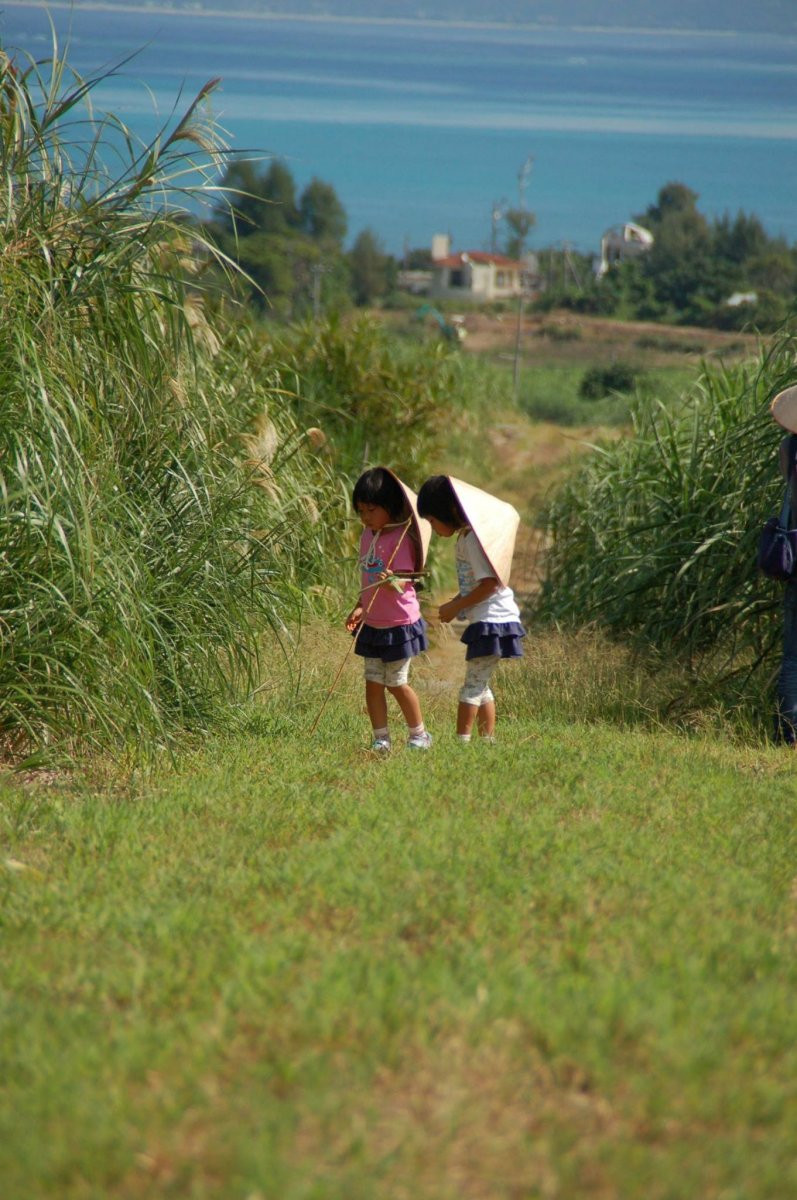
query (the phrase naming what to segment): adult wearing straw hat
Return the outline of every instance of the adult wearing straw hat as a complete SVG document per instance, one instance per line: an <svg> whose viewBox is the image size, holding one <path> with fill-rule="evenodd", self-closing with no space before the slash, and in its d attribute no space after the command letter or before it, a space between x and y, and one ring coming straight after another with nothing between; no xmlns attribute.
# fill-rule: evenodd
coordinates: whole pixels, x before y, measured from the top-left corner
<svg viewBox="0 0 797 1200"><path fill-rule="evenodd" d="M457 717L457 735L462 742L469 742L475 721L482 737L493 740L496 716L494 695L489 685L492 674L502 659L522 657L521 639L526 635L509 581L519 515L511 505L454 476L432 476L423 484L418 495L418 513L428 519L435 533L443 537L457 535L456 560L459 594L439 607L439 619L445 623L462 616L469 622L461 639L466 646L466 678L459 697Z"/></svg>
<svg viewBox="0 0 797 1200"><path fill-rule="evenodd" d="M777 685L777 708L775 726L775 739L797 748L797 577L794 576L785 582L783 614L783 650ZM781 472L787 481L791 504L791 518L789 524L793 526L797 517L797 386L792 386L777 394L770 405L773 419L788 432L779 445L779 461Z"/></svg>

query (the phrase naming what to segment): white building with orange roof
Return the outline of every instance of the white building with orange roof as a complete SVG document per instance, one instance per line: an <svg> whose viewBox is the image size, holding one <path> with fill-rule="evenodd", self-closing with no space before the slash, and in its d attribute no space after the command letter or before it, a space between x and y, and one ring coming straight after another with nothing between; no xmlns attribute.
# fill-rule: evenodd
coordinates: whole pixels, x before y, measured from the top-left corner
<svg viewBox="0 0 797 1200"><path fill-rule="evenodd" d="M532 255L523 260L516 260L499 254L475 250L450 253L447 237L438 234L433 241L432 277L430 295L434 298L478 302L486 302L515 297L530 290L536 282L536 261Z"/></svg>

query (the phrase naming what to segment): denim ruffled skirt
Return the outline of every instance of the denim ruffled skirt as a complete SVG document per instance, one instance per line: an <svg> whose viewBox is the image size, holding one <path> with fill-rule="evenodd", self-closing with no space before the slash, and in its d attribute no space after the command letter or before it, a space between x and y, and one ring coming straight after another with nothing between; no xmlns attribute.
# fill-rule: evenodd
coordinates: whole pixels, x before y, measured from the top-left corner
<svg viewBox="0 0 797 1200"><path fill-rule="evenodd" d="M465 630L460 639L466 646L466 662L475 658L497 655L502 658L522 657L523 653L521 639L526 636L526 631L520 622L485 622L471 623Z"/></svg>
<svg viewBox="0 0 797 1200"><path fill-rule="evenodd" d="M384 662L393 662L416 656L428 649L427 627L424 618L412 623L386 628L378 628L363 624L355 645L355 654L364 657L377 658Z"/></svg>

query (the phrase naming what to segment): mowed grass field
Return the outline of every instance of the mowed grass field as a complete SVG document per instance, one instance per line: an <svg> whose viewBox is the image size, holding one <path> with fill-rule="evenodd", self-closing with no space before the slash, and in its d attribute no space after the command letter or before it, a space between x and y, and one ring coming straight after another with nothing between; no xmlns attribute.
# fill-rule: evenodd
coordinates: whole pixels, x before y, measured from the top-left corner
<svg viewBox="0 0 797 1200"><path fill-rule="evenodd" d="M460 647L445 644L415 671L435 746L427 755L400 747L384 762L370 755L358 665L351 660L314 736L307 733L347 642L341 634L326 650L310 634L291 670L241 716L238 731L140 776L16 783L6 775L0 794L0 1192L4 1200L167 1200L548 1200L783 1200L797 1194L797 783L788 752L706 735L681 735L623 716L621 678L589 679L590 659L576 648L568 669L583 661L584 684L564 692L543 653L507 668L498 689L500 741L460 746L452 735ZM615 689L615 722L599 720L601 693Z"/></svg>

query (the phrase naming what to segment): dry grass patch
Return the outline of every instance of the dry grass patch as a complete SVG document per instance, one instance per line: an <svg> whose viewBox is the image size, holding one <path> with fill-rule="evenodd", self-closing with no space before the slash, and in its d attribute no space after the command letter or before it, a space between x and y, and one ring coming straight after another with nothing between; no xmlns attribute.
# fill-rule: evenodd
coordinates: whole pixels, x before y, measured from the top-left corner
<svg viewBox="0 0 797 1200"><path fill-rule="evenodd" d="M588 1197L598 1200L620 1200L621 1193L601 1157L607 1142L619 1145L684 1135L671 1121L658 1125L625 1110L628 1105L600 1092L586 1069L568 1058L548 1062L518 1022L497 1020L479 1042L455 1035L434 1044L406 1047L398 1065L379 1067L368 1087L356 1091L342 1120L332 1120L329 1113L302 1118L292 1157L314 1164L312 1178L324 1182L327 1195L345 1195L342 1184L353 1175L353 1165L373 1182L369 1195L399 1200L522 1200L529 1198ZM476 1008L487 1000L486 987L474 998Z"/></svg>
<svg viewBox="0 0 797 1200"><path fill-rule="evenodd" d="M693 364L703 356L708 355L734 359L754 352L757 339L751 334L681 326L671 327L656 322L622 321L563 311L545 314L525 312L521 326L521 351L524 364L607 364L618 358L632 357L646 367L664 367ZM473 312L465 316L466 337L465 353L480 355L514 355L517 321L516 313L496 314Z"/></svg>

